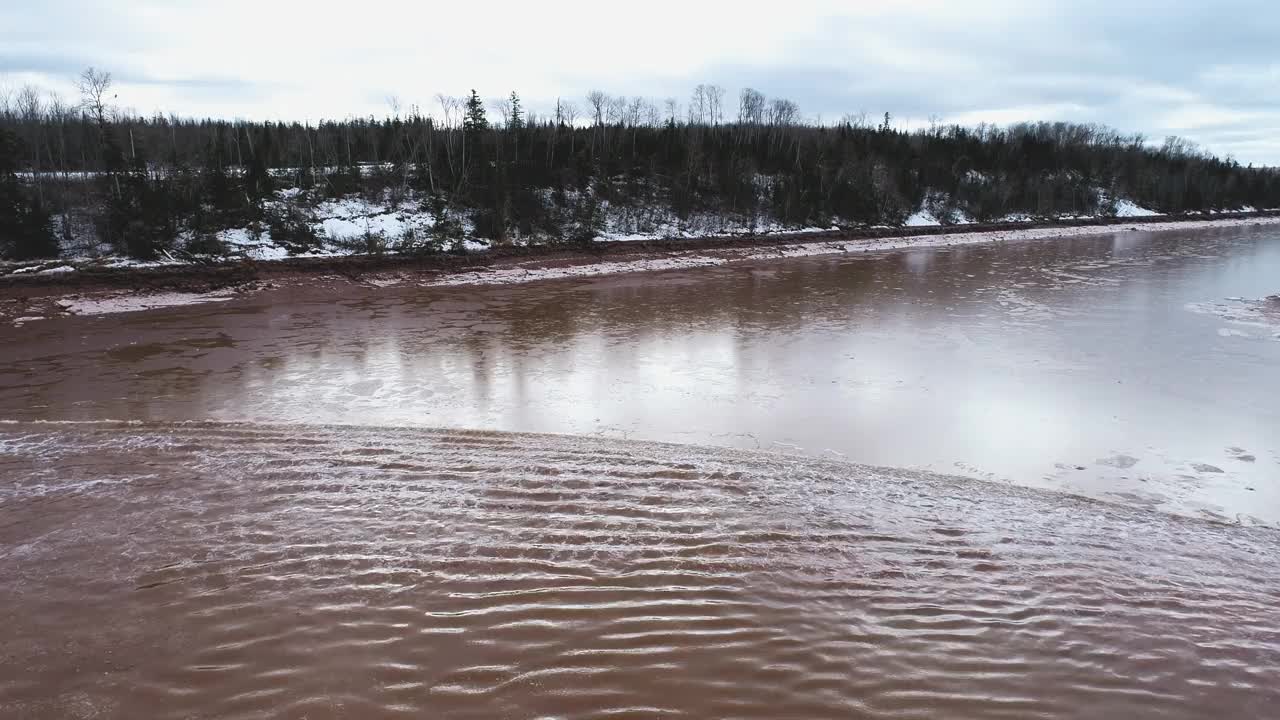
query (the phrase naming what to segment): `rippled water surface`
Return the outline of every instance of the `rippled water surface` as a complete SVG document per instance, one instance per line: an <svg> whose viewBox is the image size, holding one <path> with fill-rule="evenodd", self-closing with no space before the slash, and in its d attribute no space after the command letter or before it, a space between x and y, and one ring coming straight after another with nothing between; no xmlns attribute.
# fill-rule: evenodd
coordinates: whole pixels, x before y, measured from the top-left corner
<svg viewBox="0 0 1280 720"><path fill-rule="evenodd" d="M983 482L751 452L574 438L372 428L96 424L1 426L0 619L4 629L0 714L6 717L123 717L778 718L1266 717L1280 704L1280 569L1275 531L1213 524Z"/></svg>
<svg viewBox="0 0 1280 720"><path fill-rule="evenodd" d="M1280 234L1271 228L1107 236L797 260L498 288L366 287L287 288L211 305L40 321L0 331L0 718L150 718L1265 718L1280 705L1280 532L1280 489L1280 311L1253 301L1280 291Z"/></svg>

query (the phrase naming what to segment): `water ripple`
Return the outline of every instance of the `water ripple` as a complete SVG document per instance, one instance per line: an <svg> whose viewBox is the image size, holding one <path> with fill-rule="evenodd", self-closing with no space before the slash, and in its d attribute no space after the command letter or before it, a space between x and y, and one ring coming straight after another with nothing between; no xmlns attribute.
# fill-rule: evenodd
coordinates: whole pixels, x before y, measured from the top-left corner
<svg viewBox="0 0 1280 720"><path fill-rule="evenodd" d="M811 718L1262 717L1280 704L1279 533L1218 525L1069 497L948 477L759 453L654 444L464 431L203 423L10 423L0 426L0 617L6 629L0 715L18 717L300 717Z"/></svg>

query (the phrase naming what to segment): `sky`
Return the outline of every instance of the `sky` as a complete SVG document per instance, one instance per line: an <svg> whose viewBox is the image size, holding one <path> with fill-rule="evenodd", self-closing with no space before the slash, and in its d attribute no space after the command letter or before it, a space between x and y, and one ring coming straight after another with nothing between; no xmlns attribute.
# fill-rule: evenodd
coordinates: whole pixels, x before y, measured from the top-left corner
<svg viewBox="0 0 1280 720"><path fill-rule="evenodd" d="M117 104L141 112L206 117L303 120L390 114L389 97L434 113L437 93L464 95L474 88L487 99L518 92L528 108L545 113L559 96L585 107L589 90L686 102L697 83L720 84L733 115L739 90L748 87L796 102L805 117L831 123L852 112L878 120L889 111L899 126L921 127L933 120L966 124L1053 120L1101 123L1158 140L1176 134L1243 163L1280 165L1280 6L1275 0L1133 0L876 0L754 2L528 0L448 3L419 0L220 0L43 0L0 3L0 89L36 84L75 99L74 77L88 65L113 73Z"/></svg>

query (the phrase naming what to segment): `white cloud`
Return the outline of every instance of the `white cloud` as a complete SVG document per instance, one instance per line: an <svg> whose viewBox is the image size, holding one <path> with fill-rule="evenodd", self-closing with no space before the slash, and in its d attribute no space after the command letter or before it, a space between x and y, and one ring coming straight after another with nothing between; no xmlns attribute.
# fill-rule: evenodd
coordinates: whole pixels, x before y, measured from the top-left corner
<svg viewBox="0 0 1280 720"><path fill-rule="evenodd" d="M1089 109L1081 105L1069 103L1053 104L979 109L961 112L942 118L945 123L971 126L986 122L1002 125L1015 123L1048 119L1061 119L1079 122L1092 122Z"/></svg>
<svg viewBox="0 0 1280 720"><path fill-rule="evenodd" d="M1179 132L1217 152L1234 154L1243 161L1280 163L1280 141L1228 132L1280 125L1280 67L1274 63L1274 38L1280 29L1280 8L1261 0L1222 0L1215 5L1085 0L1033 3L987 0L959 3L940 0L744 2L657 0L629 6L592 1L451 3L404 1L133 0L107 4L81 0L49 0L0 8L0 72L13 84L35 80L69 94L76 67L93 64L116 72L120 104L143 112L286 119L385 114L388 94L429 110L437 91L460 96L473 87L487 98L518 90L532 109L548 109L558 95L580 100L593 87L620 94L686 98L693 84L718 81L733 94L744 85L796 100L807 115L833 119L854 111L908 118L938 116L967 123L1065 119L1097 121L1156 137Z"/></svg>

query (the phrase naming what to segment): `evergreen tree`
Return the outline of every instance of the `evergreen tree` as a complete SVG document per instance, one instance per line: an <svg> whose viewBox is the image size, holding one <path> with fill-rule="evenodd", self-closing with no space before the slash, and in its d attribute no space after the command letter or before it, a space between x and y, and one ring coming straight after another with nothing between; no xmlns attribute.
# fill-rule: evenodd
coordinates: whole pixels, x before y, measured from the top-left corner
<svg viewBox="0 0 1280 720"><path fill-rule="evenodd" d="M51 225L50 215L37 199L32 197L16 174L17 166L17 142L12 133L0 128L0 253L15 260L24 260L55 257L59 254L59 247Z"/></svg>
<svg viewBox="0 0 1280 720"><path fill-rule="evenodd" d="M524 121L523 112L521 107L519 98L516 92L512 91L510 98L510 116L509 125L512 130L519 130L524 128Z"/></svg>
<svg viewBox="0 0 1280 720"><path fill-rule="evenodd" d="M483 102L479 97L475 89L472 89L470 95L466 101L465 112L463 123L464 131L469 134L483 131L489 129L489 124Z"/></svg>
<svg viewBox="0 0 1280 720"><path fill-rule="evenodd" d="M463 184L467 197L461 199L471 200L480 195L487 181L489 163L486 157L483 139L489 128L489 124L483 102L473 88L466 102L463 120L464 140L464 162Z"/></svg>
<svg viewBox="0 0 1280 720"><path fill-rule="evenodd" d="M264 128L257 145L251 149L245 174L245 190L251 201L258 202L269 197L272 190L272 182L269 170L269 159L271 148L269 131Z"/></svg>

